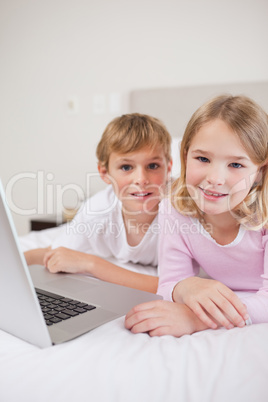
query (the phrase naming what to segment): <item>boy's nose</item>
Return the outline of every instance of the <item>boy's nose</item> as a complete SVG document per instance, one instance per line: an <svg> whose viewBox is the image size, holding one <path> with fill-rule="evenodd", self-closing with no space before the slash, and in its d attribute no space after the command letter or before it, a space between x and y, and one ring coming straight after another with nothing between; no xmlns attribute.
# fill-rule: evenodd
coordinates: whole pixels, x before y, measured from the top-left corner
<svg viewBox="0 0 268 402"><path fill-rule="evenodd" d="M144 169L141 169L137 170L134 180L135 184L140 185L145 185L149 183L148 177L146 171Z"/></svg>

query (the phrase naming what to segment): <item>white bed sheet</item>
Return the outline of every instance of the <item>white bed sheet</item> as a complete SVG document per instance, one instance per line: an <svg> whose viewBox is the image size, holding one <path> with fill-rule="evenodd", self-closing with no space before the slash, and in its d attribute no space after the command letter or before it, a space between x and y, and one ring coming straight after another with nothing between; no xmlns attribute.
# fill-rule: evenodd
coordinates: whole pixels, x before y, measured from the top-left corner
<svg viewBox="0 0 268 402"><path fill-rule="evenodd" d="M250 402L254 401L267 402L268 324L260 324L230 331L222 329L216 331L210 330L179 338L168 336L157 338L151 338L146 334L133 335L124 328L124 318L122 317L67 343L42 350L5 333L0 330L0 383L0 400L4 402L43 402L52 401L137 402L173 402L177 401L190 402Z"/></svg>
<svg viewBox="0 0 268 402"><path fill-rule="evenodd" d="M242 329L236 328L229 331L224 329L204 331L179 338L168 336L151 338L146 334L134 335L124 328L124 316L94 330L72 341L45 349L40 349L0 330L0 401L7 402L74 402L92 401L97 402L217 402L267 402L268 354L268 324L251 325ZM56 229L37 233L32 233L21 240L23 248L29 248L38 241L44 246L49 244L50 238L56 234Z"/></svg>

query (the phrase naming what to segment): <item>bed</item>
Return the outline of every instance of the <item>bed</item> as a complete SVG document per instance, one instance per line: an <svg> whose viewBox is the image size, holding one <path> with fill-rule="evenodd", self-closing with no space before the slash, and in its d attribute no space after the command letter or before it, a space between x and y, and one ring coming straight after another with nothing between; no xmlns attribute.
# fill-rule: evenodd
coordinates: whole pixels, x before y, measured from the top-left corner
<svg viewBox="0 0 268 402"><path fill-rule="evenodd" d="M120 317L70 342L44 349L40 349L0 330L0 401L7 402L88 401L99 402L177 402L241 402L266 402L268 398L266 390L268 374L268 324L260 324L233 329L228 331L224 329L208 330L178 338L167 336L150 338L147 334L134 335L124 328L124 317ZM162 119L178 142L188 119L197 106L215 94L226 92L250 95L268 111L268 82L185 88L164 88L135 91L130 94L130 110L154 115ZM63 228L59 227L38 232L32 232L20 239L22 250L48 246ZM147 267L128 266L134 270L138 269L152 274L154 269Z"/></svg>

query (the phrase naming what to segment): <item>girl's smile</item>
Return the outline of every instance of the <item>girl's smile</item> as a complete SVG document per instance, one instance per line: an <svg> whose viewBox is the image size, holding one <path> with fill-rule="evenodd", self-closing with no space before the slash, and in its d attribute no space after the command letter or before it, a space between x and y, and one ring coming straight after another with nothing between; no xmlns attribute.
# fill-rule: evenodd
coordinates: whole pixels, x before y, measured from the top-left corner
<svg viewBox="0 0 268 402"><path fill-rule="evenodd" d="M206 190L203 188L199 187L200 189L203 193L205 198L209 200L215 200L215 201L220 198L225 197L229 194L227 194L219 193L215 191L210 191Z"/></svg>

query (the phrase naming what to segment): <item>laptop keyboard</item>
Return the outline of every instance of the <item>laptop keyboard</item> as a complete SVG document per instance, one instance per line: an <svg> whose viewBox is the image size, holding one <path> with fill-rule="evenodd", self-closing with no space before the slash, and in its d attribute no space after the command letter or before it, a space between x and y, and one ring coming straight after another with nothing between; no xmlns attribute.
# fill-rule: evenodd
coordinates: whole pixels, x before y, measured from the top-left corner
<svg viewBox="0 0 268 402"><path fill-rule="evenodd" d="M35 290L47 325L49 326L55 324L91 310L95 310L96 306L92 305L68 298L49 292L36 288Z"/></svg>

